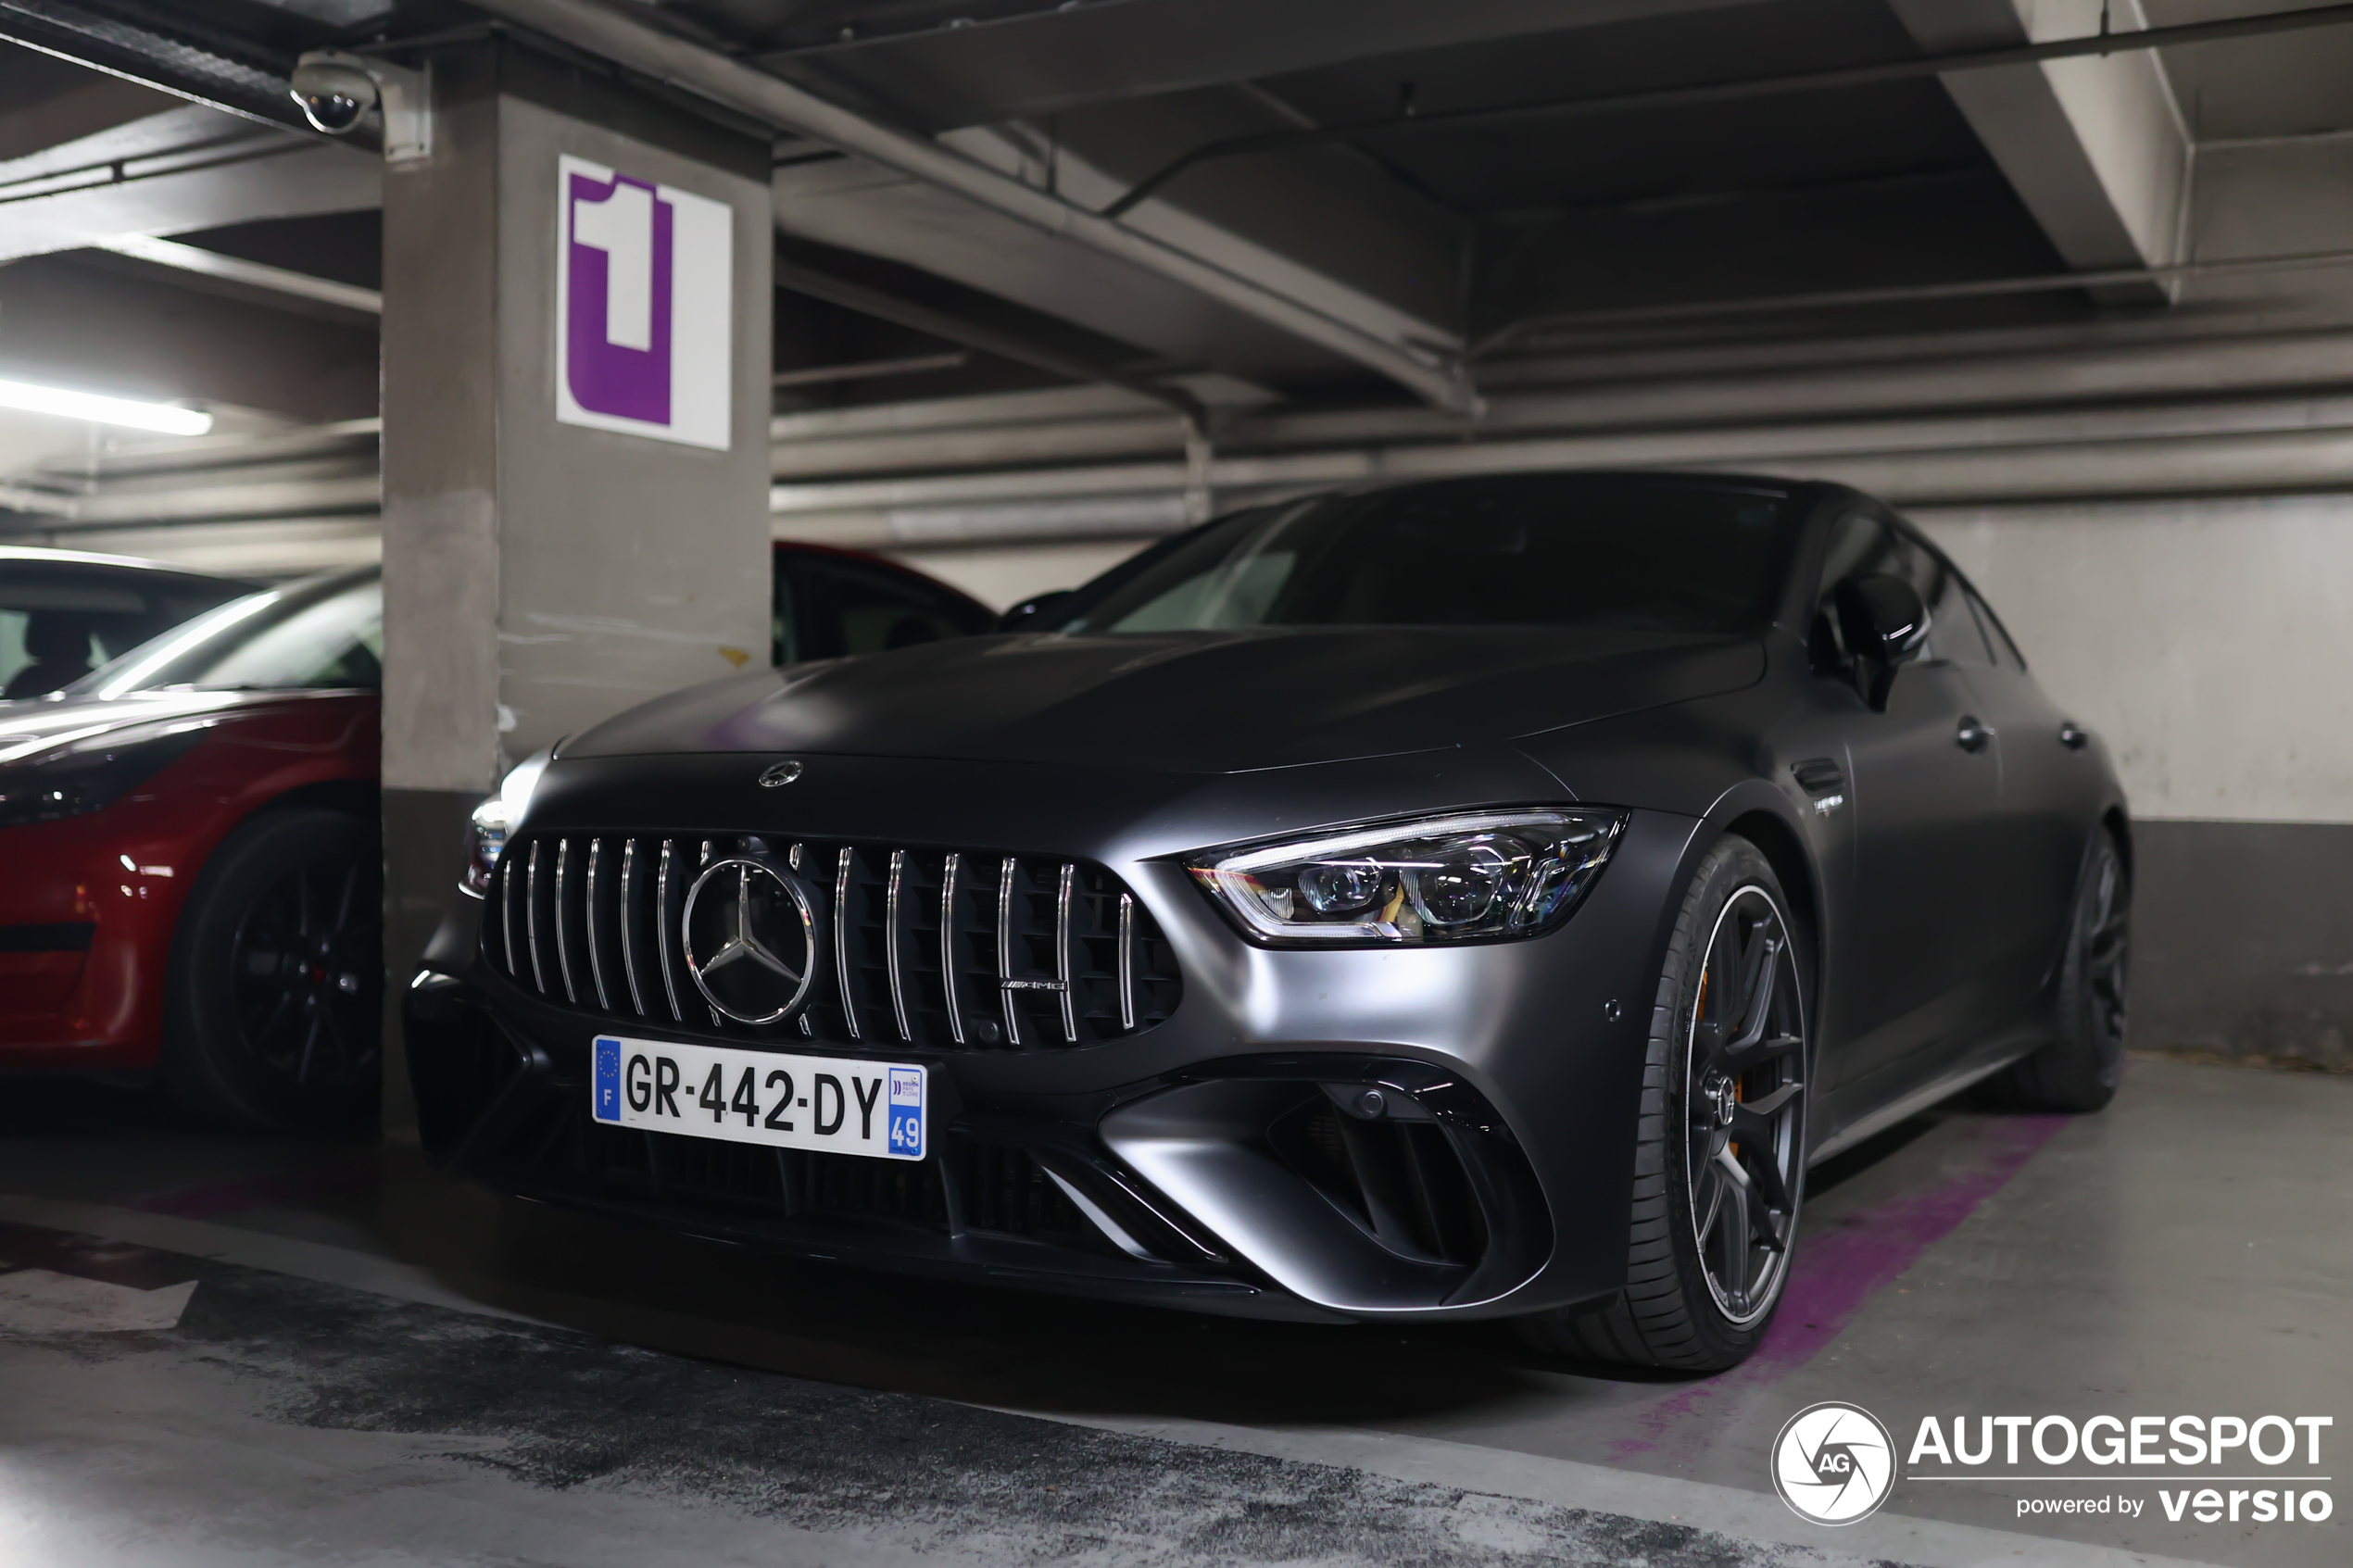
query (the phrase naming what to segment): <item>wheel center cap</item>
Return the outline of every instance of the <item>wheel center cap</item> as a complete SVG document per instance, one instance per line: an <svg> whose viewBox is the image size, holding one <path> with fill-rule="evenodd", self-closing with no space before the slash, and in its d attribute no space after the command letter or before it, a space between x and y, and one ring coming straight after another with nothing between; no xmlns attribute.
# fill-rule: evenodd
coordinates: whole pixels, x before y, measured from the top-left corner
<svg viewBox="0 0 2353 1568"><path fill-rule="evenodd" d="M1738 1101L1734 1085L1730 1078L1720 1073L1709 1073L1700 1085L1700 1094L1712 1111L1717 1126L1729 1126L1734 1119Z"/></svg>

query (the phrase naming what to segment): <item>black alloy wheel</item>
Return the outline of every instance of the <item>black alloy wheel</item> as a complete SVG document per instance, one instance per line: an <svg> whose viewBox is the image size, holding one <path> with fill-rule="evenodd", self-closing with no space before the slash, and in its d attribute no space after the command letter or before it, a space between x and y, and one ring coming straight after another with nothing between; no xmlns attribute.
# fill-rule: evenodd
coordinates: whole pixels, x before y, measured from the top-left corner
<svg viewBox="0 0 2353 1568"><path fill-rule="evenodd" d="M1810 1046L1805 960L1780 883L1765 856L1748 840L1728 836L1709 851L1691 876L1669 943L1650 1022L1637 1132L1626 1286L1601 1304L1564 1309L1518 1320L1523 1335L1544 1350L1582 1359L1701 1372L1738 1365L1762 1339L1786 1285L1803 1195Z"/></svg>
<svg viewBox="0 0 2353 1568"><path fill-rule="evenodd" d="M381 1074L383 884L378 839L372 824L329 809L291 809L265 813L243 825L215 852L180 923L170 988L163 1076L168 1086L200 1113L234 1124L277 1131L329 1131L345 1126L373 1103Z"/></svg>
<svg viewBox="0 0 2353 1568"><path fill-rule="evenodd" d="M371 1003L381 1006L367 974L380 963L381 940L372 911L365 907L367 869L354 859L339 855L294 865L245 911L232 945L239 1039L254 1062L300 1093L313 1082L327 1082L374 1062L376 1049L371 1022Z"/></svg>
<svg viewBox="0 0 2353 1568"><path fill-rule="evenodd" d="M1752 1323L1777 1300L1793 1238L1803 1179L1804 1020L1789 933L1777 901L1760 884L1741 886L1719 911L1701 969L1698 992L1687 1031L1682 1098L1686 1199L1699 1264L1718 1308L1736 1326Z"/></svg>
<svg viewBox="0 0 2353 1568"><path fill-rule="evenodd" d="M2024 1109L2081 1113L2099 1110L2112 1099L2121 1078L2128 1018L2131 881L2116 839L2104 828L2097 835L2082 879L2072 914L2056 997L2055 1038L2009 1071L2004 1081L2007 1100Z"/></svg>

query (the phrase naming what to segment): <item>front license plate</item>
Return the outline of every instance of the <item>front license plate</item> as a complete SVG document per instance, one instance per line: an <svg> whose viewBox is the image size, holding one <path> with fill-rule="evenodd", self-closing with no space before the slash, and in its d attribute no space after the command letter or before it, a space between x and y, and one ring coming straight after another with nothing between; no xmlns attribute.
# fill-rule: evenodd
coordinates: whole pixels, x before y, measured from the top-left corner
<svg viewBox="0 0 2353 1568"><path fill-rule="evenodd" d="M591 1107L593 1118L610 1124L743 1143L909 1160L925 1159L927 1071L924 1066L603 1036L594 1039Z"/></svg>

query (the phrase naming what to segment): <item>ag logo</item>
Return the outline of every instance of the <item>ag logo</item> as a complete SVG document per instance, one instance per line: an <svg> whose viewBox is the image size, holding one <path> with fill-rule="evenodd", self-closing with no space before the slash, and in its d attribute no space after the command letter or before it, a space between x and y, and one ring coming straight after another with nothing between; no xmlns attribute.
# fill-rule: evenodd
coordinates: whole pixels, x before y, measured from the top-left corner
<svg viewBox="0 0 2353 1568"><path fill-rule="evenodd" d="M1770 1454L1774 1485L1782 1500L1802 1518L1823 1525L1844 1525L1865 1518L1879 1508L1891 1488L1894 1474L1894 1441L1884 1425L1859 1407L1833 1401L1810 1406L1793 1416L1777 1436Z"/></svg>

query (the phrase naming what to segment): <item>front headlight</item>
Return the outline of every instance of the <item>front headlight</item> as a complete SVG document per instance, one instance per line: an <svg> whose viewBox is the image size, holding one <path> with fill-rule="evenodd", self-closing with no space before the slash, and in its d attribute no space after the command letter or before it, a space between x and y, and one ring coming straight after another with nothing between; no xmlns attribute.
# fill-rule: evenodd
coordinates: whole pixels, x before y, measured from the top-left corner
<svg viewBox="0 0 2353 1568"><path fill-rule="evenodd" d="M1581 808L1464 814L1373 825L1306 840L1209 851L1188 861L1193 875L1259 940L1288 946L1416 944L1533 935L1559 925L1585 896L1608 859L1625 822L1624 813Z"/></svg>
<svg viewBox="0 0 2353 1568"><path fill-rule="evenodd" d="M510 832L522 820L536 784L551 758L551 748L536 753L509 771L497 791L484 798L472 811L467 834L465 861L459 883L460 891L475 897L486 897L496 867Z"/></svg>
<svg viewBox="0 0 2353 1568"><path fill-rule="evenodd" d="M0 827L60 819L100 810L178 759L202 739L210 721L183 719L124 726L106 726L43 744L38 750L28 745L0 765Z"/></svg>

